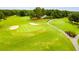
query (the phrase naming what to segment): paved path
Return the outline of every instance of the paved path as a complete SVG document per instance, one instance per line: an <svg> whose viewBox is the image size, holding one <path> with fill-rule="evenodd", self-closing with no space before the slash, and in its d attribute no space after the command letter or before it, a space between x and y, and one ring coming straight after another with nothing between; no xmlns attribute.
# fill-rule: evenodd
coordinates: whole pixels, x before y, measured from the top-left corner
<svg viewBox="0 0 79 59"><path fill-rule="evenodd" d="M77 51L79 51L79 44L78 43L79 35L75 36L77 37L72 38L72 42L73 41Z"/></svg>
<svg viewBox="0 0 79 59"><path fill-rule="evenodd" d="M58 31L63 33L69 40L70 38L70 40L75 48L77 52L78 50L79 52L79 46L77 40L78 42L79 36L78 34L75 38L73 38L71 37L62 30L55 26L50 24L51 21L52 21L54 20L49 20L47 23L50 27L54 28Z"/></svg>

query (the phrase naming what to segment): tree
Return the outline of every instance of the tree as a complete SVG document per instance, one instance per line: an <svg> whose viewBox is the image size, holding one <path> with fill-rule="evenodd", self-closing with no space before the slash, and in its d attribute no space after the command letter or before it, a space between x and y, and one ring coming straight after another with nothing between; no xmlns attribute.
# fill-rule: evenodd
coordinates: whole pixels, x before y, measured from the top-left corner
<svg viewBox="0 0 79 59"><path fill-rule="evenodd" d="M42 10L42 15L46 15L46 11L43 7Z"/></svg>
<svg viewBox="0 0 79 59"><path fill-rule="evenodd" d="M46 15L49 16L53 15L52 12L53 14L53 10L46 10Z"/></svg>
<svg viewBox="0 0 79 59"><path fill-rule="evenodd" d="M4 13L2 12L0 12L0 19L4 19L5 17Z"/></svg>
<svg viewBox="0 0 79 59"><path fill-rule="evenodd" d="M74 23L78 23L79 21L79 13L71 13L71 15L70 13L68 17L70 22Z"/></svg>
<svg viewBox="0 0 79 59"><path fill-rule="evenodd" d="M4 15L7 17L7 16L11 16L12 15L11 10L3 10Z"/></svg>
<svg viewBox="0 0 79 59"><path fill-rule="evenodd" d="M20 10L17 14L19 16L26 16L26 12L24 10Z"/></svg>
<svg viewBox="0 0 79 59"><path fill-rule="evenodd" d="M68 11L55 10L51 9L53 10L46 10L46 14L47 16L51 16L53 18L58 18L67 17L69 13Z"/></svg>
<svg viewBox="0 0 79 59"><path fill-rule="evenodd" d="M35 15L34 13L34 15L35 17L40 18L43 16L43 12L41 11L45 10L39 7L36 7L34 10Z"/></svg>
<svg viewBox="0 0 79 59"><path fill-rule="evenodd" d="M62 12L62 17L67 17L70 12L65 10L63 11Z"/></svg>

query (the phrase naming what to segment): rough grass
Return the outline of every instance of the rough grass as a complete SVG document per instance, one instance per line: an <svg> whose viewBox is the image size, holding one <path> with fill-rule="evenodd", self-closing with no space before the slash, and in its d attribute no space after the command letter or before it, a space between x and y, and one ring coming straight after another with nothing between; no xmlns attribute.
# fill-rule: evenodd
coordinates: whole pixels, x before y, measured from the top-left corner
<svg viewBox="0 0 79 59"><path fill-rule="evenodd" d="M45 51L45 50L49 51L49 50L53 51L51 50L55 51L53 50L57 51L56 50L60 51L64 50L68 51L66 50L75 50L75 49L72 44L70 40L61 33L57 31L53 28L50 27L47 23L47 19L44 20L32 21L28 18L30 17L25 17L11 16L12 17L8 17L7 20L5 20L1 22L0 23L1 28L0 29L0 50L10 50L8 51L13 50L13 51L16 50L30 50L34 51L35 49L35 51L40 50ZM9 30L8 28L13 25L19 25L20 27L16 30ZM34 26L29 24L30 22L34 22L39 24L40 25Z"/></svg>

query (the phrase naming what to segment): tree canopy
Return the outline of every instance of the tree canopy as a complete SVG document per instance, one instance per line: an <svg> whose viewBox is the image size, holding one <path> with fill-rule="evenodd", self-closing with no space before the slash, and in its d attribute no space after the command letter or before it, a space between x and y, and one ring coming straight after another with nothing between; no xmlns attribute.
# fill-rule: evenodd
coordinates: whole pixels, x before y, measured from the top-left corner
<svg viewBox="0 0 79 59"><path fill-rule="evenodd" d="M71 22L74 23L78 23L79 21L79 13L73 13L69 14L69 17L68 17Z"/></svg>
<svg viewBox="0 0 79 59"><path fill-rule="evenodd" d="M0 10L0 19L3 19L9 16L15 15L23 17L24 16L30 16L32 18L37 17L35 18L39 19L46 15L45 19L46 18L50 19L54 18L57 18L68 17L68 13L69 15L70 11L63 10L51 9L46 9L39 7L34 8L36 9L30 10Z"/></svg>

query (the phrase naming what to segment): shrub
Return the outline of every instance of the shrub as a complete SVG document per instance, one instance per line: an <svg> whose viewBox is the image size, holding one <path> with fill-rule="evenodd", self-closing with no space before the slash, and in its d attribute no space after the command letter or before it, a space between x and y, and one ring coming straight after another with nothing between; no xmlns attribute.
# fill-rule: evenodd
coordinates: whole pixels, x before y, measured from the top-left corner
<svg viewBox="0 0 79 59"><path fill-rule="evenodd" d="M65 33L69 35L71 37L75 37L76 35L76 34L70 31L65 31Z"/></svg>

